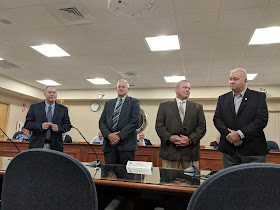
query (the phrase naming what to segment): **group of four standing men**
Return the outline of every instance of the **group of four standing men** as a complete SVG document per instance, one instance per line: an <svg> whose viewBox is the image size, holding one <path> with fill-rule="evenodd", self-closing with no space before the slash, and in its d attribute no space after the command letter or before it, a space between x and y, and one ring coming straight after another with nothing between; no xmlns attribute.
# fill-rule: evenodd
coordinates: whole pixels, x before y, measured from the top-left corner
<svg viewBox="0 0 280 210"><path fill-rule="evenodd" d="M247 88L247 75L245 70L241 69L236 69L231 71L229 79L229 83L231 91L219 97L214 117L214 122L215 126L221 135L219 149L222 153L223 163L223 168L244 163L257 162L266 162L266 155L268 152L265 136L263 130L266 126L268 121L268 112L266 102L266 94L251 90ZM183 168L190 167L192 160L197 168L199 167L200 153L200 141L206 132L206 123L202 105L188 100L190 93L190 83L185 80L181 80L175 87L176 98L172 100L160 103L157 115L155 128L161 141L160 151L159 155L162 160L162 167L169 168L178 168L181 163ZM125 164L129 160L135 160L135 152L137 149L137 134L136 130L139 126L140 112L140 103L138 99L131 97L127 95L130 89L127 80L119 80L116 89L118 96L117 98L106 101L104 108L99 121L99 127L104 137L103 150L106 164ZM57 92L55 87L50 86L45 89L44 93L46 100L42 102L31 105L26 117L25 127L32 132L32 136L30 140L29 148L45 148L63 151L62 133L69 131L72 127L68 115L68 109L64 106L56 103L57 96Z"/></svg>

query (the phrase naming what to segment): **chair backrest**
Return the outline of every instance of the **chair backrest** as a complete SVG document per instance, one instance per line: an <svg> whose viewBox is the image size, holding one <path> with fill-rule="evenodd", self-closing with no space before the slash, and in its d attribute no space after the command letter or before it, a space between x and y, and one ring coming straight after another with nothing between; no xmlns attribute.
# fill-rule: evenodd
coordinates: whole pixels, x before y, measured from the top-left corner
<svg viewBox="0 0 280 210"><path fill-rule="evenodd" d="M280 193L280 180L279 176L280 172L280 165L276 164L256 163L247 163L249 164L244 164L227 168L220 171L211 176L200 185L191 198L187 210L227 209L279 209L280 205L279 195Z"/></svg>
<svg viewBox="0 0 280 210"><path fill-rule="evenodd" d="M274 141L267 141L267 146L269 151L275 152L279 152L279 148L278 144Z"/></svg>
<svg viewBox="0 0 280 210"><path fill-rule="evenodd" d="M13 140L14 138L15 140L18 135L24 133L21 131L16 132L13 136Z"/></svg>
<svg viewBox="0 0 280 210"><path fill-rule="evenodd" d="M97 209L97 195L95 185L92 177L86 167L80 162L74 158L64 153L52 150L40 149L31 149L22 152L12 159L5 173L2 188L1 209L41 209Z"/></svg>

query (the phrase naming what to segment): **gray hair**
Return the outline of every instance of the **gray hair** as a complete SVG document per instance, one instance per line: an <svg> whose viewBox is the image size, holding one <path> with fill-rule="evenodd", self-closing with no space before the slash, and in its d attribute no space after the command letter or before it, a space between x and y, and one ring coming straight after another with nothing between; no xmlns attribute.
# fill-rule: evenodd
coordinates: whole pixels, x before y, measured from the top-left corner
<svg viewBox="0 0 280 210"><path fill-rule="evenodd" d="M119 83L120 82L125 82L128 86L129 89L129 84L127 80L123 79L120 79L117 83L117 88Z"/></svg>
<svg viewBox="0 0 280 210"><path fill-rule="evenodd" d="M189 81L187 80L182 80L180 81L176 84L176 88L178 88L181 82L185 82L189 83Z"/></svg>
<svg viewBox="0 0 280 210"><path fill-rule="evenodd" d="M233 73L238 71L242 72L244 80L245 79L247 79L247 71L246 73L245 69L239 68L235 68L237 69L234 69L230 72Z"/></svg>
<svg viewBox="0 0 280 210"><path fill-rule="evenodd" d="M49 87L52 87L56 89L57 90L55 86L47 86L44 91L45 93L46 91Z"/></svg>

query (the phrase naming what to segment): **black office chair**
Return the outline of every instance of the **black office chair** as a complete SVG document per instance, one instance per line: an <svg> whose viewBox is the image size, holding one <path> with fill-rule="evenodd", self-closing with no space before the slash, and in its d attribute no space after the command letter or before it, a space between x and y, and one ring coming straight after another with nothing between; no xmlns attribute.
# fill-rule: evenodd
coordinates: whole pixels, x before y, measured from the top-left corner
<svg viewBox="0 0 280 210"><path fill-rule="evenodd" d="M1 209L27 209L31 210L60 209L97 209L97 195L95 185L92 177L86 167L80 162L74 158L64 153L52 150L38 149L30 149L22 152L13 158L6 171L3 182L1 204Z"/></svg>
<svg viewBox="0 0 280 210"><path fill-rule="evenodd" d="M14 138L15 140L18 135L24 133L21 131L16 132L13 136L13 140Z"/></svg>
<svg viewBox="0 0 280 210"><path fill-rule="evenodd" d="M279 148L278 144L274 141L267 141L267 146L269 151L274 152L279 152Z"/></svg>
<svg viewBox="0 0 280 210"><path fill-rule="evenodd" d="M226 209L224 210L233 209L261 209L272 210L279 209L280 203L279 197L280 191L280 180L279 176L280 172L280 164L252 163L247 163L249 164L244 164L227 168L220 171L211 176L200 185L192 196L187 209L190 210Z"/></svg>

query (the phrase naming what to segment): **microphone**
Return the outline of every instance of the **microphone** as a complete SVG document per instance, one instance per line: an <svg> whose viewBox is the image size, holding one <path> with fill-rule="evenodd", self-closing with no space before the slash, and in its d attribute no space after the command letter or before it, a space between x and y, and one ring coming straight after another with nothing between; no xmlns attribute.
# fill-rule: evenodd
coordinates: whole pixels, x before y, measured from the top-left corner
<svg viewBox="0 0 280 210"><path fill-rule="evenodd" d="M191 145L189 145L190 152L191 162L192 165L184 170L184 173L188 175L192 176L196 175L199 171L196 167L193 162L192 154Z"/></svg>
<svg viewBox="0 0 280 210"><path fill-rule="evenodd" d="M99 159L97 155L97 154L93 148L82 134L79 130L79 129L73 126L71 127L75 129L76 129L79 133L89 146L92 150L94 153L96 157L96 161L91 162L85 165L88 166L95 167L99 167L103 165L101 161Z"/></svg>
<svg viewBox="0 0 280 210"><path fill-rule="evenodd" d="M7 135L2 129L1 127L0 129L3 133L8 139L16 148L19 152L20 154L21 151L20 150L16 145Z"/></svg>

